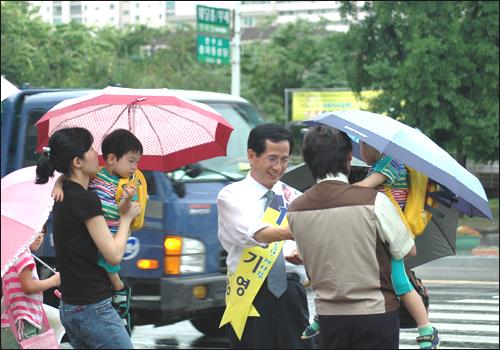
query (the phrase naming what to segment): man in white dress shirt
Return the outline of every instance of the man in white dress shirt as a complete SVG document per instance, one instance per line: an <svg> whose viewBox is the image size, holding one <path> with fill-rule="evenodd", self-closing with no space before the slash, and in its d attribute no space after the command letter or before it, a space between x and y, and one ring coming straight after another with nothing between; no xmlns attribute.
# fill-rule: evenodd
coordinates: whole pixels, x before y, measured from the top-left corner
<svg viewBox="0 0 500 350"><path fill-rule="evenodd" d="M218 197L218 209L219 239L224 249L228 252L227 265L229 271L235 273L244 248L260 246L265 247L270 243L293 238L288 227L274 227L262 222L268 193L270 189L277 196L282 196L287 207L291 197L296 197L299 193L292 196L283 193L284 184L280 180L287 167L293 147L293 140L291 132L280 124L263 124L252 129L249 136L247 154L251 169L245 179L231 184L221 190ZM302 265L291 264L287 261L294 261L295 242L287 241L282 250L287 260L284 270L280 270L285 284L283 293L278 296L270 289L265 280L256 295L253 304L261 317L249 317L240 341L230 324L226 325L226 331L232 348L313 348L312 340L300 340L300 334L308 324L309 317L306 292L302 282L305 277L305 271ZM270 278L270 272L266 281ZM274 264L278 263L278 258Z"/></svg>

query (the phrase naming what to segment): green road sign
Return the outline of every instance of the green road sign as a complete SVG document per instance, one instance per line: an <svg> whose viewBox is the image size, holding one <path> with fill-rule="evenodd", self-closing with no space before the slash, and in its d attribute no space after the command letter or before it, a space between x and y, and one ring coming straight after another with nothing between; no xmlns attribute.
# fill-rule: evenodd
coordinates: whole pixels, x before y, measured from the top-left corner
<svg viewBox="0 0 500 350"><path fill-rule="evenodd" d="M227 9L210 7L199 5L197 7L197 62L217 64L230 64L230 33L231 11Z"/></svg>
<svg viewBox="0 0 500 350"><path fill-rule="evenodd" d="M218 64L230 64L230 40L226 38L213 37L197 34L197 61L200 62Z"/></svg>
<svg viewBox="0 0 500 350"><path fill-rule="evenodd" d="M222 36L230 36L230 25L231 19L230 10L221 8L216 8L199 5L197 7L197 32L207 34L216 34Z"/></svg>

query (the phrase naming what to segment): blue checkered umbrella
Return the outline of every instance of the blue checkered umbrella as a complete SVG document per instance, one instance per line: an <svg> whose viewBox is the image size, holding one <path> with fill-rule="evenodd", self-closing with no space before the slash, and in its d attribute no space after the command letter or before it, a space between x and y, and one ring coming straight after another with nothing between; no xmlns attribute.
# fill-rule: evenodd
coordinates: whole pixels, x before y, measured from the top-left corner
<svg viewBox="0 0 500 350"><path fill-rule="evenodd" d="M465 214L471 216L482 216L492 219L492 213L483 186L477 178L463 167L451 156L422 132L396 120L386 116L358 110L348 110L324 113L303 123L309 126L319 123L333 127L345 132L351 136L372 146L381 152L395 158L413 168L424 173L431 179L450 190L458 198L452 205ZM360 149L355 147L353 152L355 156L360 157L356 152Z"/></svg>

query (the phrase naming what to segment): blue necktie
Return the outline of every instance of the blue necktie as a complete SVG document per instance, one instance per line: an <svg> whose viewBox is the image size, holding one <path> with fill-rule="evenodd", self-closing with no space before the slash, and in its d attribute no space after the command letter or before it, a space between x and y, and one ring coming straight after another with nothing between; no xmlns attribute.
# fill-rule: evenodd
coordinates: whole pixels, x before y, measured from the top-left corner
<svg viewBox="0 0 500 350"><path fill-rule="evenodd" d="M267 285L270 292L278 298L286 291L287 287L287 282L285 266L285 261L281 250L272 267L267 277ZM267 209L271 203L275 195L273 191L269 190L265 195L266 201L265 209Z"/></svg>

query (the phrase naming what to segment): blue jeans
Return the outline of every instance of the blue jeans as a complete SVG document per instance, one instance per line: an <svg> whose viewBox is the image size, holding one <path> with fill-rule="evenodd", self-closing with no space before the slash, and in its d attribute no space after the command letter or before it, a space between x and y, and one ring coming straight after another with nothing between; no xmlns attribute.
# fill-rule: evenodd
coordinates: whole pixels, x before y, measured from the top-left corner
<svg viewBox="0 0 500 350"><path fill-rule="evenodd" d="M74 305L65 303L61 300L59 309L61 321L70 340L71 346L76 349L90 348L99 349L133 349L132 343L124 325L123 321L111 304L111 297L96 303L85 305Z"/></svg>

